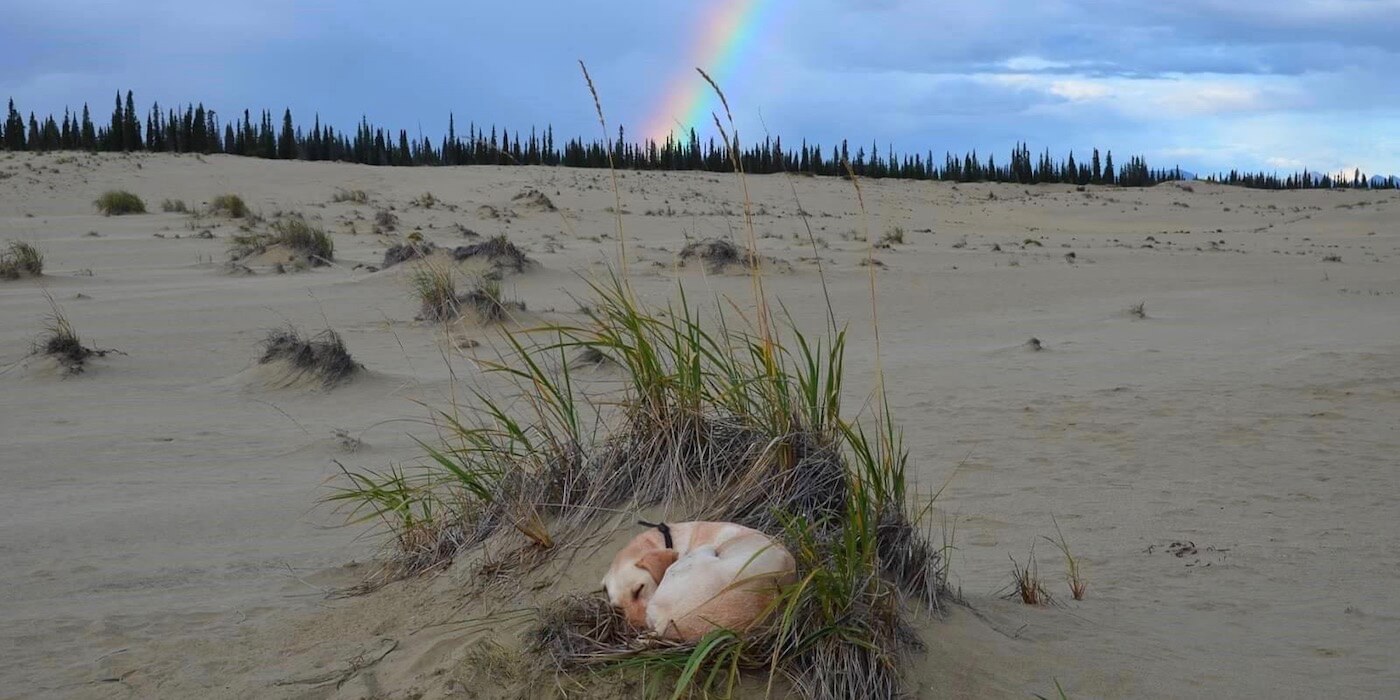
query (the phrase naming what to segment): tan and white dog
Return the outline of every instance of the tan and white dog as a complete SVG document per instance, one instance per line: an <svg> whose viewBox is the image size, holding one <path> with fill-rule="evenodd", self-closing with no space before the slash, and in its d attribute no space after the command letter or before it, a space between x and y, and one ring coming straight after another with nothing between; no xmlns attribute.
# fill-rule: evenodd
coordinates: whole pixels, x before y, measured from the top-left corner
<svg viewBox="0 0 1400 700"><path fill-rule="evenodd" d="M698 640L715 627L744 631L760 619L781 586L795 579L795 561L785 548L761 532L734 523L697 521L657 525L636 537L616 555L602 582L612 604L621 609L630 623L637 627L648 627L662 636L687 641Z"/></svg>

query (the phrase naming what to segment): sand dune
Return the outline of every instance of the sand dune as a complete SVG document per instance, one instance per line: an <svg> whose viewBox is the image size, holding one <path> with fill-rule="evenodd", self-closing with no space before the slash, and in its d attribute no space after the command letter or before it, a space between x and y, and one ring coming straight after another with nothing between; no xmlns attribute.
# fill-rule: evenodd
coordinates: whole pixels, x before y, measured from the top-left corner
<svg viewBox="0 0 1400 700"><path fill-rule="evenodd" d="M866 216L849 184L835 178L750 177L764 264L783 270L766 281L800 323L822 324L821 273L838 317L851 322L852 387L873 384L866 235L895 241L876 251L884 371L923 488L950 484L933 513L955 531L952 578L969 603L923 629L928 650L909 671L926 695L973 697L1053 695L1056 679L1071 697L1386 697L1400 686L1400 602L1394 496L1400 486L1400 195L1394 192L1254 191L1198 183L1130 189L865 181ZM502 291L540 320L576 317L588 276L616 267L617 232L607 171L515 167L391 168L194 156L7 156L0 159L0 238L35 242L46 255L45 275L0 284L0 697L502 697L518 691L510 612L561 591L533 591L522 599L468 597L470 560L433 579L402 582L357 598L326 595L362 580L381 541L316 503L342 463L374 467L417 460L428 407L462 399L453 384L480 374L471 360L500 337L493 323L423 323L400 269L380 270L385 249L415 233L447 250L503 234L539 264L502 275ZM676 263L685 244L742 230L742 197L734 178L710 173L620 173L630 278L640 296L664 301L682 278L692 292L749 297L749 278ZM183 199L191 208L233 192L264 216L297 211L335 239L334 264L278 274L268 262L229 275L226 250L240 219L167 213L103 218L90 202L112 187L136 192L154 212L163 198ZM259 344L269 330L291 324L311 333L332 327L365 371L354 380L316 391L270 383L258 373ZM1034 609L997 597L1016 559L1052 529L1056 517L1090 580L1087 600ZM48 311L46 289L90 344L117 350L70 377L28 353ZM607 563L606 553L568 569L570 591L591 591ZM1052 593L1067 600L1058 555L1044 541L1035 550ZM337 188L366 191L368 203L332 202ZM395 230L375 233L378 211L392 213ZM472 622L499 613L489 633Z"/></svg>

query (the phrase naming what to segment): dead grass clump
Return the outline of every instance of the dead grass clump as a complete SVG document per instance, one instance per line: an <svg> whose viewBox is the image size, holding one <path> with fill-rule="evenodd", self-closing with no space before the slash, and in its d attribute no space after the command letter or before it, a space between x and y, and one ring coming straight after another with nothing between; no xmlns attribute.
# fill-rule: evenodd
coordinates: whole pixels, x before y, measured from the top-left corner
<svg viewBox="0 0 1400 700"><path fill-rule="evenodd" d="M323 229L311 224L298 214L279 219L272 224L269 231L235 235L231 238L230 255L236 260L265 252L271 247L280 245L291 251L304 257L306 264L313 267L327 264L333 261L334 245L330 235Z"/></svg>
<svg viewBox="0 0 1400 700"><path fill-rule="evenodd" d="M473 258L485 258L495 267L499 269L508 269L517 272L522 272L533 264L532 260L503 234L479 243L456 247L452 252L455 260L461 261Z"/></svg>
<svg viewBox="0 0 1400 700"><path fill-rule="evenodd" d="M731 241L718 238L706 238L699 241L692 242L683 247L679 254L683 263L692 260L701 260L710 272L721 272L730 265L738 265L751 266L753 261L752 257L747 251L743 251Z"/></svg>
<svg viewBox="0 0 1400 700"><path fill-rule="evenodd" d="M391 232L395 230L399 222L398 216L391 211L386 209L380 209L375 211L374 224L376 233L385 232Z"/></svg>
<svg viewBox="0 0 1400 700"><path fill-rule="evenodd" d="M409 202L411 205L423 208L432 208L442 201L437 198L431 192L427 192Z"/></svg>
<svg viewBox="0 0 1400 700"><path fill-rule="evenodd" d="M350 378L361 366L353 360L338 333L328 329L308 338L303 336L294 326L271 330L261 343L261 355L258 362L263 365L282 363L302 377L327 388L332 387Z"/></svg>
<svg viewBox="0 0 1400 700"><path fill-rule="evenodd" d="M1128 310L1128 315L1135 319L1146 319L1147 315L1145 312L1145 300L1129 307Z"/></svg>
<svg viewBox="0 0 1400 700"><path fill-rule="evenodd" d="M382 265L385 268L408 261L426 257L437 249L436 245L429 241L410 241L410 242L393 245L385 252Z"/></svg>
<svg viewBox="0 0 1400 700"><path fill-rule="evenodd" d="M901 227L897 226L883 234L877 246L880 248L889 248L895 245L903 245L905 242L905 230Z"/></svg>
<svg viewBox="0 0 1400 700"><path fill-rule="evenodd" d="M167 199L162 200L161 207L162 211L168 213L188 213L188 208L184 201L179 199Z"/></svg>
<svg viewBox="0 0 1400 700"><path fill-rule="evenodd" d="M146 213L146 208L143 201L135 194L122 190L113 190L105 192L93 203L103 214L108 216Z"/></svg>
<svg viewBox="0 0 1400 700"><path fill-rule="evenodd" d="M435 265L424 265L414 270L410 282L413 293L420 303L419 320L449 321L459 317L461 304L456 285L456 276L450 267Z"/></svg>
<svg viewBox="0 0 1400 700"><path fill-rule="evenodd" d="M44 333L35 344L33 353L52 358L70 374L79 374L85 371L87 360L93 357L104 357L115 350L90 348L83 344L69 320L51 296L44 293L51 310L47 317Z"/></svg>
<svg viewBox="0 0 1400 700"><path fill-rule="evenodd" d="M1012 565L1012 581L1008 586L1009 590L1003 597L1010 599L1019 599L1023 604L1039 606L1049 604L1053 600L1040 577L1034 551L1034 545L1032 545L1026 565L1022 566L1013 556L1008 555Z"/></svg>
<svg viewBox="0 0 1400 700"><path fill-rule="evenodd" d="M42 253L35 245L21 241L10 241L4 249L0 249L0 279L17 279L26 275L38 277L43 274L44 258Z"/></svg>
<svg viewBox="0 0 1400 700"><path fill-rule="evenodd" d="M512 203L519 208L545 212L555 212L557 208L549 197L536 189L530 188L518 193L512 197Z"/></svg>
<svg viewBox="0 0 1400 700"><path fill-rule="evenodd" d="M221 214L233 218L245 218L249 212L247 205L239 195L233 194L223 194L215 197L209 204L209 212L216 215Z"/></svg>

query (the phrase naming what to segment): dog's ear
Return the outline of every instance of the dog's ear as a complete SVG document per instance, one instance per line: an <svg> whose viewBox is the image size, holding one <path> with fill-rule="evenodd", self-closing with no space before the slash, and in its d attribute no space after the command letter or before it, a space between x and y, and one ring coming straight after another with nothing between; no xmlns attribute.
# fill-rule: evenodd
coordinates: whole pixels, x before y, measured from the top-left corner
<svg viewBox="0 0 1400 700"><path fill-rule="evenodd" d="M660 583L666 571L678 558L678 551L671 549L662 549L652 551L638 559L636 566L647 571L656 583Z"/></svg>

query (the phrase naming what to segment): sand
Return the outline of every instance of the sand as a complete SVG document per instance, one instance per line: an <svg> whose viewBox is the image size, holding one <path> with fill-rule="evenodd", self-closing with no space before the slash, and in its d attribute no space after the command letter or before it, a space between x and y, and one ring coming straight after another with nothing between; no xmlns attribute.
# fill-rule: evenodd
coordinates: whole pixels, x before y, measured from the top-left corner
<svg viewBox="0 0 1400 700"><path fill-rule="evenodd" d="M836 314L851 326L851 400L860 401L875 379L864 236L902 229L904 242L877 251L880 329L891 404L904 427L921 488L946 488L931 514L953 536L952 580L968 602L924 626L927 649L909 668L921 696L1054 696L1056 680L1071 697L1384 697L1400 686L1400 559L1394 502L1400 469L1400 192L1262 192L1199 183L1130 189L865 181L866 217L842 179L750 177L770 292L817 329L824 313L817 269L791 187L810 216ZM512 167L378 168L221 157L3 154L1 161L0 238L37 242L48 258L44 277L0 282L0 697L508 697L513 691L510 610L597 585L610 551L583 557L556 588L492 604L469 596L471 564L357 597L326 595L365 577L383 539L318 503L340 468L411 464L421 456L411 436L432 437L421 402L442 407L480 372L470 359L499 336L491 326L417 323L403 266L377 271L385 249L414 231L448 249L504 232L539 264L503 283L538 318L573 318L588 275L603 273L618 254L607 171ZM674 265L686 242L742 231L742 195L732 175L620 173L631 282L643 297L663 302L682 278L691 292L750 298L746 276ZM277 275L265 260L231 274L225 250L239 220L160 213L103 218L90 202L110 187L135 191L155 213L165 197L195 205L235 192L264 215L298 210L334 235L336 265ZM262 335L289 322L309 332L334 327L366 371L333 390L271 382L256 362ZM1059 606L1033 608L999 598L1013 556L1022 561L1041 536L1052 535L1055 516L1090 581L1085 601L1069 601L1058 553L1042 540L1034 551ZM28 354L48 308L40 290L49 290L88 345L118 350L71 376ZM400 222L389 236L372 233L375 210L392 206ZM336 188L366 190L370 204L331 203ZM430 209L409 203L429 191L439 200Z"/></svg>

